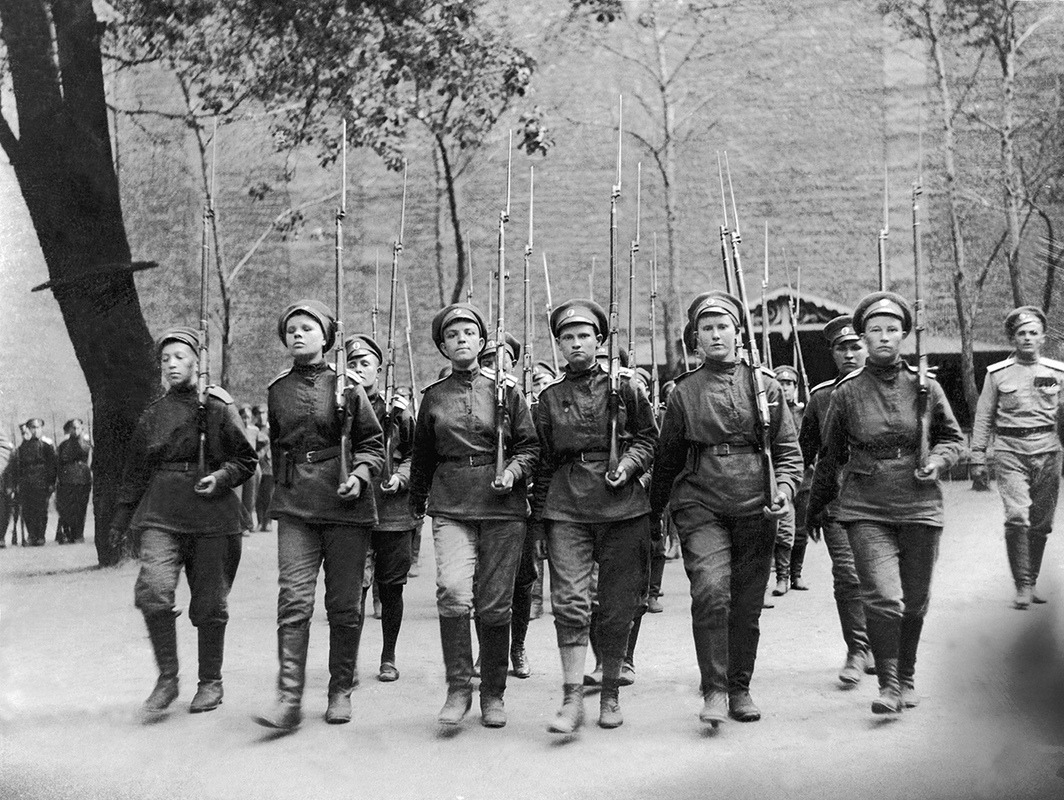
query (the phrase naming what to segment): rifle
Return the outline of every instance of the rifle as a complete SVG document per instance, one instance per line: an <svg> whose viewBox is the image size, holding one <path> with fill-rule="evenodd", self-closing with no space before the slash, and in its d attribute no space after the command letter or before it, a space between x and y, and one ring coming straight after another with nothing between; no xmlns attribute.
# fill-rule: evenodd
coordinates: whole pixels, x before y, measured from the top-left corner
<svg viewBox="0 0 1064 800"><path fill-rule="evenodd" d="M406 282L404 281L403 290L406 315L405 336L411 385L411 404L413 412L416 418L418 407L418 403L417 399L418 395L414 365L414 359L411 341L411 318L409 300Z"/></svg>
<svg viewBox="0 0 1064 800"><path fill-rule="evenodd" d="M524 304L524 340L522 348L523 356L523 391L527 402L531 403L533 395L533 383L532 379L533 365L533 354L532 309L530 283L530 263L533 247L533 213L534 191L534 167L530 166L528 238L524 253L523 276Z"/></svg>
<svg viewBox="0 0 1064 800"><path fill-rule="evenodd" d="M734 271L729 250L730 232L728 226L728 217L727 204L725 196L723 174L719 151L717 155L719 183L720 183L724 224L719 227L719 232L721 247L722 264L724 273L726 291L730 294L735 294L733 273Z"/></svg>
<svg viewBox="0 0 1064 800"><path fill-rule="evenodd" d="M206 456L208 419L209 353L208 340L208 307L210 236L215 219L214 198L217 132L217 118L215 118L212 139L212 152L211 175L202 216L201 255L200 317L197 388L198 404L197 416L198 432L198 450L197 459L198 473L201 478L207 476L207 460Z"/></svg>
<svg viewBox="0 0 1064 800"><path fill-rule="evenodd" d="M591 259L591 269L588 278L588 295L589 299L594 299L594 281L596 266L596 261L597 257L593 255Z"/></svg>
<svg viewBox="0 0 1064 800"><path fill-rule="evenodd" d="M380 477L382 488L390 481L394 471L394 454L398 428L398 422L396 418L396 371L395 366L396 356L395 333L396 311L399 264L399 257L403 249L403 236L405 225L405 210L407 183L407 163L404 158L403 189L400 226L397 238L393 245L389 303L387 351L385 371L385 395L386 425L384 429L384 461Z"/></svg>
<svg viewBox="0 0 1064 800"><path fill-rule="evenodd" d="M658 372L658 365L656 349L656 335L657 331L656 314L657 286L657 236L656 231L653 236L653 257L650 262L651 274L651 289L649 297L650 347L651 367L651 397L652 407L656 416L660 413L660 382Z"/></svg>
<svg viewBox="0 0 1064 800"><path fill-rule="evenodd" d="M886 291L888 283L887 272L887 257L886 244L889 233L889 188L887 168L884 164L884 196L883 219L883 228L879 231L878 244L879 290Z"/></svg>
<svg viewBox="0 0 1064 800"><path fill-rule="evenodd" d="M918 162L918 173L912 189L912 219L914 266L914 288L913 323L918 374L917 414L919 427L918 468L923 469L928 465L930 446L930 422L928 412L929 398L928 375L928 358L922 347L923 322L922 303L920 292L922 265L922 247L919 216L919 198L922 193L922 117L921 119Z"/></svg>
<svg viewBox="0 0 1064 800"><path fill-rule="evenodd" d="M505 266L505 227L510 215L512 155L512 129L509 136L506 187L506 207L500 211L498 231L497 295L497 309L495 343L495 424L496 446L496 469L495 484L501 486L506 465L505 442L507 409L506 405L505 338L505 282L508 277Z"/></svg>
<svg viewBox="0 0 1064 800"><path fill-rule="evenodd" d="M790 315L793 344L793 357L794 365L799 375L798 399L801 404L807 404L809 399L809 382L804 363L799 334L800 298L801 264L797 268L796 284L792 292L790 281L789 267L784 247L782 252L786 277L790 299Z"/></svg>
<svg viewBox="0 0 1064 800"><path fill-rule="evenodd" d="M474 282L473 261L473 242L470 240L468 244L468 281L466 295L466 300L468 304L473 305Z"/></svg>
<svg viewBox="0 0 1064 800"><path fill-rule="evenodd" d="M377 248L375 258L375 285L374 304L371 310L371 325L372 336L375 342L378 336L378 324L380 293L379 279L380 277L380 271L379 248Z"/></svg>
<svg viewBox="0 0 1064 800"><path fill-rule="evenodd" d="M607 477L615 479L618 472L620 456L619 425L620 395L620 370L618 322L617 253L617 204L621 194L622 147L623 141L623 97L619 97L618 108L618 140L616 182L611 189L610 206L609 294L609 326L608 339L609 377L609 392L607 402L607 419L609 442L609 451Z"/></svg>
<svg viewBox="0 0 1064 800"><path fill-rule="evenodd" d="M550 327L550 321L553 310L550 279L547 264L547 257L545 251L542 255L546 290L546 316L548 323L548 331ZM552 340L551 347L551 353L556 376L560 371L556 347Z"/></svg>
<svg viewBox="0 0 1064 800"><path fill-rule="evenodd" d="M768 224L766 220L765 224L764 253L764 271L761 286L761 311L762 333L762 350L764 354L766 364L769 369L773 367L770 341L767 296L769 274L768 253Z"/></svg>
<svg viewBox="0 0 1064 800"><path fill-rule="evenodd" d="M740 228L726 151L724 157L728 175L728 181L735 228L729 234L730 249L735 272L735 285L738 291L746 338L746 346L750 370L756 401L760 446L763 458L764 483L767 496L767 505L772 505L777 494L777 485L771 447L771 420L768 402L766 385L750 312L740 254L738 246L741 242Z"/></svg>
<svg viewBox="0 0 1064 800"><path fill-rule="evenodd" d="M632 380L635 380L635 368L636 364L635 351L635 282L636 254L639 250L640 242L640 211L641 189L641 162L637 162L636 229L635 237L630 243L629 273L628 342L627 354L629 367L632 371Z"/></svg>
<svg viewBox="0 0 1064 800"><path fill-rule="evenodd" d="M347 379L346 351L344 346L343 301L343 221L346 215L346 128L346 119L342 119L341 143L341 201L335 213L335 269L336 329L334 349L336 378L335 391L335 400L336 410L341 422L340 443L340 464L339 483L341 487L345 485L349 477L350 448L349 429L351 422L346 401Z"/></svg>

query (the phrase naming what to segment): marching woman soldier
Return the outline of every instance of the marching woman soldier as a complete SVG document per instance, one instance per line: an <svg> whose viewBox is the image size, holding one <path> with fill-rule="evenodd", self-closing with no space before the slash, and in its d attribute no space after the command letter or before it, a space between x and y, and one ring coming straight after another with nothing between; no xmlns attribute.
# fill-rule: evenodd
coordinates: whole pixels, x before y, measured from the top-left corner
<svg viewBox="0 0 1064 800"><path fill-rule="evenodd" d="M364 334L356 334L347 338L345 348L349 367L358 378L366 393L382 428L390 424L395 424L395 433L392 472L386 483L376 479L373 484L378 520L372 531L373 571L380 595L382 636L383 640L378 677L381 682L392 682L399 678L395 651L404 613L403 590L412 561L412 539L422 520L415 520L410 514L407 492L410 474L410 456L413 444L414 422L405 397L396 394L394 420L389 420L389 413L379 383L383 353L374 339Z"/></svg>
<svg viewBox="0 0 1064 800"><path fill-rule="evenodd" d="M994 458L998 486L1005 510L1005 538L1008 558L1016 591L1014 608L1025 609L1032 603L1046 602L1034 592L1048 535L1051 531L1058 498L1061 470L1061 388L1064 383L1064 363L1042 357L1041 349L1045 339L1045 314L1036 307L1024 306L1010 311L1005 320L1005 330L1016 351L1010 358L989 366L976 411L971 444L972 478L985 483L987 477L986 456L990 435L994 433Z"/></svg>
<svg viewBox="0 0 1064 800"><path fill-rule="evenodd" d="M892 292L874 292L860 301L853 315L854 330L863 337L868 353L866 364L839 380L832 394L810 497L809 522L818 525L829 502L838 497L831 516L846 528L855 559L865 611L868 636L879 681L879 695L872 703L873 714L893 714L919 703L913 683L916 658L923 622L929 605L931 580L943 524L943 501L939 476L957 462L963 451L963 437L944 392L936 380L926 378L929 458L925 465L919 465L921 430L919 373L900 357L901 344L912 328L912 312L906 300Z"/></svg>
<svg viewBox="0 0 1064 800"><path fill-rule="evenodd" d="M777 490L775 497L766 496L766 459L761 455L760 428L752 368L739 358L741 302L726 292L710 291L695 298L688 310L689 322L704 360L702 366L678 377L669 400L656 450L651 487L651 508L658 514L668 505L680 539L685 568L691 584L693 630L704 702L699 719L715 726L729 716L743 722L760 720L761 713L749 693L759 642L759 619L770 573L778 522L788 512L801 475L801 457L791 416L785 409L781 388L769 370L762 370L770 416L769 441Z"/></svg>
<svg viewBox="0 0 1064 800"><path fill-rule="evenodd" d="M529 510L526 489L539 449L529 407L511 378L504 385L505 413L503 435L505 469L496 477L496 399L494 382L482 374L477 360L487 338L482 315L473 305L461 303L447 306L435 315L432 325L433 342L450 363L451 373L426 389L417 419L411 468L410 500L413 517L431 514L437 564L437 604L448 687L447 698L438 718L442 725L458 725L471 706L473 666L470 619L474 606L481 626L481 723L487 727L502 727L507 723L503 699L507 673L512 597L524 541Z"/></svg>
<svg viewBox="0 0 1064 800"><path fill-rule="evenodd" d="M110 531L112 541L122 541L129 527L140 531L140 570L135 587L135 604L144 616L159 672L156 686L142 707L148 716L164 712L178 696L178 668L175 593L180 570L184 567L190 590L189 619L198 630L199 684L189 710L194 713L214 710L223 700L221 672L225 629L228 619L227 598L239 559L241 536L247 525L247 516L235 490L254 473L258 461L244 434L244 426L227 391L211 385L207 393L205 454L208 472L200 476L198 463L201 429L201 411L197 389L199 339L196 330L178 326L165 331L158 341L157 350L167 393L147 407L132 438Z"/></svg>
<svg viewBox="0 0 1064 800"><path fill-rule="evenodd" d="M366 393L353 375L348 382L344 408L336 408L336 371L323 354L334 345L337 325L331 309L316 300L301 300L287 307L278 318L278 334L293 359L293 365L272 381L268 391L268 425L271 437L275 483L269 514L278 521L278 638L279 670L277 699L273 708L257 719L263 725L289 731L300 724L307 652L319 570L325 568L325 606L330 630L328 704L324 719L331 724L349 723L362 618L362 579L372 528L377 521L371 482L377 479L383 460L383 433ZM341 484L341 437L348 437L350 448L349 477Z"/></svg>
<svg viewBox="0 0 1064 800"><path fill-rule="evenodd" d="M583 723L583 677L592 616L591 583L593 568L598 565L597 643L603 660L599 726L614 729L623 723L618 697L622 664L628 648L629 631L647 585L650 550L649 502L640 478L651 466L657 429L649 399L631 380L621 380L619 417L621 455L616 476L607 474L610 446L607 404L610 391L610 374L596 363L595 352L609 324L602 308L591 300L570 300L556 307L550 318L551 330L567 363L560 378L540 392L536 423L542 450L536 474L533 519L544 523L551 573L551 599L562 665L564 699L548 730L571 735Z"/></svg>

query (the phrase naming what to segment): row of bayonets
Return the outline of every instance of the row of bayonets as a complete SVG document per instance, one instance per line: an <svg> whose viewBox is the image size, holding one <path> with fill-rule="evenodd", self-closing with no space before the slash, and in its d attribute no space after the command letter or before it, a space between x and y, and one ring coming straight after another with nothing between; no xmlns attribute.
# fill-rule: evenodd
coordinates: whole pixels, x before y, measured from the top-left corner
<svg viewBox="0 0 1064 800"><path fill-rule="evenodd" d="M766 385L747 294L739 247L741 240L736 201L726 152L723 163L717 157L724 224L719 227L726 290L741 300L746 356L750 366L758 414L758 434L767 496L774 499L777 493L771 448L770 419ZM617 205L622 188L623 98L619 98L616 180L610 194L609 304L607 341L609 386L607 409L609 440L608 474L615 477L620 459L620 372ZM510 217L512 158L512 130L509 134L505 207L499 212L496 288L495 363L495 482L501 484L506 463L507 413L505 362L505 290L508 274L505 264L505 229ZM398 238L393 242L385 374L385 460L380 481L385 484L392 474L400 410L397 400L395 331L399 262L403 247L408 170L404 159L402 204ZM346 215L346 120L341 122L341 195L335 216L336 404L344 432L350 428L346 402L347 376L343 312L343 222ZM209 371L207 292L211 227L214 221L214 157L203 215L198 380L199 400L199 468L206 473L206 408ZM926 464L928 451L927 360L920 343L923 330L920 295L921 245L918 211L921 183L919 171L912 195L915 288L914 293L914 325L919 372L920 464ZM533 250L534 167L529 167L529 235L524 250L523 388L525 397L531 399L533 366L532 343L533 315L530 288L531 259ZM640 244L641 163L637 165L636 230L629 248L628 363L634 371L635 266ZM661 409L656 340L657 261L656 250L651 265L650 317L651 401L656 414ZM789 293L794 365L799 375L800 392L807 398L808 384L798 333L800 266L795 290ZM762 349L771 363L767 302L768 272L768 230L766 222L764 274L761 287ZM879 289L886 290L886 240L889 232L886 184L884 196L884 226L879 233ZM406 338L415 413L417 396L411 342L409 299L405 284ZM340 484L348 479L349 438L341 435ZM378 258L375 298L371 313L373 335L376 340L379 310L379 262ZM549 273L544 253L548 321L552 308ZM725 194L725 171L730 196L734 228L729 227L728 203ZM472 280L470 276L466 298L472 303ZM556 350L551 348L556 370L558 365ZM687 346L685 335L683 344L686 366ZM789 289L789 271L783 255Z"/></svg>

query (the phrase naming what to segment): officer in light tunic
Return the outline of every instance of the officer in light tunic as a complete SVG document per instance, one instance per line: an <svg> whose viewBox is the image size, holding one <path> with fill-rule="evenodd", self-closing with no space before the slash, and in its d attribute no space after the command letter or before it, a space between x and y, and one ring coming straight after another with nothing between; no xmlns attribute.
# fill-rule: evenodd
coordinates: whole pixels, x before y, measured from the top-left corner
<svg viewBox="0 0 1064 800"><path fill-rule="evenodd" d="M696 297L687 314L704 362L700 367L678 377L667 407L656 451L651 488L651 508L658 514L668 505L680 539L685 568L691 583L692 624L704 703L699 720L714 727L728 716L740 721L756 721L762 715L749 693L759 639L759 618L769 577L778 522L790 508L802 468L796 433L778 382L769 370L763 370L770 416L769 438L778 490L775 497L766 497L765 460L761 453L761 430L751 367L738 357L741 305L737 297L715 290Z"/></svg>
<svg viewBox="0 0 1064 800"><path fill-rule="evenodd" d="M1064 383L1064 363L1040 356L1045 339L1046 318L1039 308L1024 306L1012 310L1005 318L1005 330L1015 349L1008 359L989 366L977 406L971 442L972 478L984 482L987 476L987 451L992 433L994 437L993 456L999 491L1004 505L1006 551L1016 590L1014 607L1026 609L1031 602L1046 602L1035 591L1048 535L1051 531L1057 503L1061 472L1061 388Z"/></svg>

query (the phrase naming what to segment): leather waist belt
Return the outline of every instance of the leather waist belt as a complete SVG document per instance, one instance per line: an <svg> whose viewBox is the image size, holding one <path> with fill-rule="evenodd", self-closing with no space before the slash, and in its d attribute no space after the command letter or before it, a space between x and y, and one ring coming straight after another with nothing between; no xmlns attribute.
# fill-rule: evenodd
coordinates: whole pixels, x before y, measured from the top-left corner
<svg viewBox="0 0 1064 800"><path fill-rule="evenodd" d="M566 460L570 462L578 461L583 462L590 463L608 461L610 456L609 451L587 451L583 452L570 454Z"/></svg>
<svg viewBox="0 0 1064 800"><path fill-rule="evenodd" d="M864 453L876 460L895 460L914 455L916 452L916 448L908 445L898 445L888 446L876 445L860 446L855 443L850 443L854 449Z"/></svg>
<svg viewBox="0 0 1064 800"><path fill-rule="evenodd" d="M718 456L726 456L740 454L750 454L760 452L760 448L752 444L746 443L719 443L721 444L707 445L702 449L702 452Z"/></svg>
<svg viewBox="0 0 1064 800"><path fill-rule="evenodd" d="M290 452L287 456L297 462L310 463L315 463L328 460L339 457L341 450L339 445L312 451L308 451L304 453Z"/></svg>
<svg viewBox="0 0 1064 800"><path fill-rule="evenodd" d="M1024 438L1041 434L1055 432L1056 426L1052 424L1029 427L1003 427L995 426L995 433L1000 436Z"/></svg>
<svg viewBox="0 0 1064 800"><path fill-rule="evenodd" d="M199 472L199 466L197 462L161 462L154 468L158 471L185 472ZM218 465L207 463L207 473L212 472L218 468Z"/></svg>
<svg viewBox="0 0 1064 800"><path fill-rule="evenodd" d="M456 463L473 467L494 464L496 458L495 454L479 453L475 454L460 456L445 456L443 460L449 462Z"/></svg>

